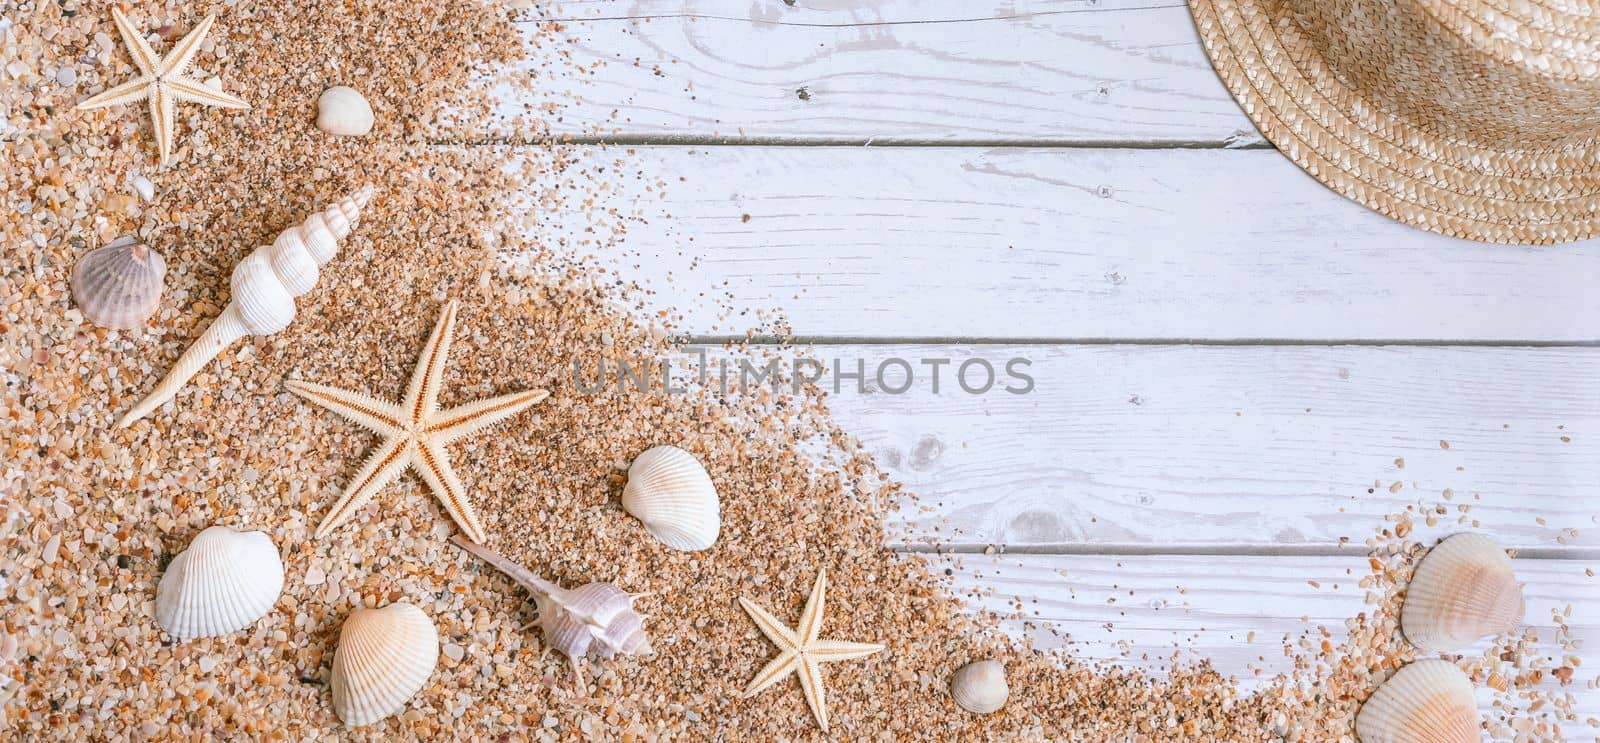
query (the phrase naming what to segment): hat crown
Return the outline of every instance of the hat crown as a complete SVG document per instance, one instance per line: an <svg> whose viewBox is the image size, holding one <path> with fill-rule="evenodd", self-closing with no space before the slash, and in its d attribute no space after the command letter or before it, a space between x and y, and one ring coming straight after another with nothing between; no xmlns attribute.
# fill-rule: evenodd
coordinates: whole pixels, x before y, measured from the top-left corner
<svg viewBox="0 0 1600 743"><path fill-rule="evenodd" d="M1592 140L1600 129L1600 7L1581 0L1343 0L1280 0L1279 33L1302 35L1305 48L1315 51L1319 59L1295 60L1296 64L1321 66L1370 104L1443 138L1508 149L1543 149Z"/></svg>

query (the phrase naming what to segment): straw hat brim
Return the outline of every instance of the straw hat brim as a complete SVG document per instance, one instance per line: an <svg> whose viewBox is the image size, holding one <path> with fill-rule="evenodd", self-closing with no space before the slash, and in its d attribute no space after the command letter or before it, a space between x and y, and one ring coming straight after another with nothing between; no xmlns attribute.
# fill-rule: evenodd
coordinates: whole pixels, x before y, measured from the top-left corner
<svg viewBox="0 0 1600 743"><path fill-rule="evenodd" d="M1326 66L1292 20L1272 12L1269 0L1188 0L1197 29L1219 77L1264 136L1305 171L1335 191L1399 221L1450 236L1507 244L1547 244L1589 238L1600 233L1600 154L1592 140L1553 148L1513 150L1489 148L1447 132L1432 132L1397 117L1345 84Z"/></svg>

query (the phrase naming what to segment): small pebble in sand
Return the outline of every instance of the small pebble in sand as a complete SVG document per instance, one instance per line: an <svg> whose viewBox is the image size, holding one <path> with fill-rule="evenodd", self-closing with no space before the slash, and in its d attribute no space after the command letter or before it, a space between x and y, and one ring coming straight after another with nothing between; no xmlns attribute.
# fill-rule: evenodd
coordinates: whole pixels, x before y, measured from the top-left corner
<svg viewBox="0 0 1600 743"><path fill-rule="evenodd" d="M148 201L152 200L154 196L154 185L149 179L141 175L136 175L131 179L130 184L135 193L140 196L143 200Z"/></svg>

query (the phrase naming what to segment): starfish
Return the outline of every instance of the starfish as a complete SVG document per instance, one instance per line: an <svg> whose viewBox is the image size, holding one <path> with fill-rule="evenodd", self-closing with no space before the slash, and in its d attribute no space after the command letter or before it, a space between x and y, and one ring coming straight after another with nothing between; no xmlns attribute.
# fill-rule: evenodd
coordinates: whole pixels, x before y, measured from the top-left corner
<svg viewBox="0 0 1600 743"><path fill-rule="evenodd" d="M299 396L385 437L385 441L371 456L314 533L319 538L328 534L409 466L419 474L470 540L478 544L485 541L484 529L447 457L446 445L510 417L549 396L546 390L529 390L468 403L442 412L438 410L437 398L457 313L457 302L448 302L421 353L403 402L397 403L329 386L294 380L285 381L285 387Z"/></svg>
<svg viewBox="0 0 1600 743"><path fill-rule="evenodd" d="M241 99L206 85L184 74L199 49L216 17L207 17L162 58L158 58L148 42L133 28L118 5L112 5L112 15L121 36L141 74L138 78L111 88L78 104L77 110L92 110L148 99L162 165L170 160L174 127L176 123L175 104L178 100L231 109L247 109L250 105Z"/></svg>
<svg viewBox="0 0 1600 743"><path fill-rule="evenodd" d="M781 653L758 673L741 697L748 698L771 686L791 673L797 674L806 700L823 732L827 733L829 727L824 685L819 667L820 663L860 658L882 651L884 645L819 639L824 613L826 579L824 570L819 572L815 585L802 612L798 627L792 630L753 602L741 596L738 602L766 637L781 649Z"/></svg>

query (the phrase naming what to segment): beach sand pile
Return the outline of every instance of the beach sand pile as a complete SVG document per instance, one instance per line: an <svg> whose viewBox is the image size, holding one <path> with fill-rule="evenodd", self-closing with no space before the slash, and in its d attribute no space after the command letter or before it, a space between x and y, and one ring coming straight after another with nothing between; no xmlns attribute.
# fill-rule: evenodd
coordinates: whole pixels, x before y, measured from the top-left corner
<svg viewBox="0 0 1600 743"><path fill-rule="evenodd" d="M736 604L743 595L792 622L820 569L830 576L825 637L886 644L885 653L825 667L834 737L849 739L1337 740L1372 687L1410 656L1394 629L1394 606L1414 549L1374 543L1373 607L1348 646L1285 649L1305 656L1302 672L1252 696L1198 662L1157 678L1035 651L992 631L999 617L965 612L940 573L884 547L886 514L906 496L829 416L822 395L575 389L570 369L673 355L672 316L640 314L638 290L573 245L541 240L539 210L593 208L592 251L625 239L630 215L607 208L604 196L619 180L670 179L629 169L627 149L571 148L549 139L521 147L456 146L493 105L472 81L524 54L541 58L522 85L584 76L565 57L560 23L508 24L510 9L463 1L144 5L129 15L170 44L210 12L220 17L197 66L255 106L241 113L181 105L174 165L157 168L147 115L139 107L75 113L72 104L134 73L103 5L67 1L8 11L0 85L0 200L0 374L7 388L0 417L5 513L0 559L5 605L0 651L4 724L24 739L306 739L316 737L546 740L809 739L821 737L793 680L745 700L738 693L776 652ZM325 540L310 535L375 443L374 436L285 392L284 379L304 379L397 399L443 301L462 302L441 401L445 406L534 386L550 390L550 399L451 451L496 549L565 586L606 579L639 593L656 654L590 663L580 689L560 655L546 652L528 597L505 577L446 542L456 528L413 475L386 489ZM228 275L242 255L362 183L378 193L285 332L243 340L197 376L175 401L125 430L112 427L228 301ZM154 589L168 560L213 523L266 531L282 551L288 581L275 610L242 633L175 643L153 623ZM359 731L342 726L329 707L328 672L340 623L353 609L404 600L421 607L439 627L441 664L404 713ZM669 442L693 452L708 468L723 498L723 535L708 552L676 553L655 542L618 504L628 462L644 449ZM164 254L170 270L161 310L141 331L108 331L86 324L68 297L69 270L77 256L124 233L138 233ZM955 667L988 656L1006 660L1013 699L989 718L959 711L944 690ZM368 138L333 138L314 129L316 96L333 84L355 85L372 100L379 124ZM141 178L155 189L148 201L131 186Z"/></svg>

